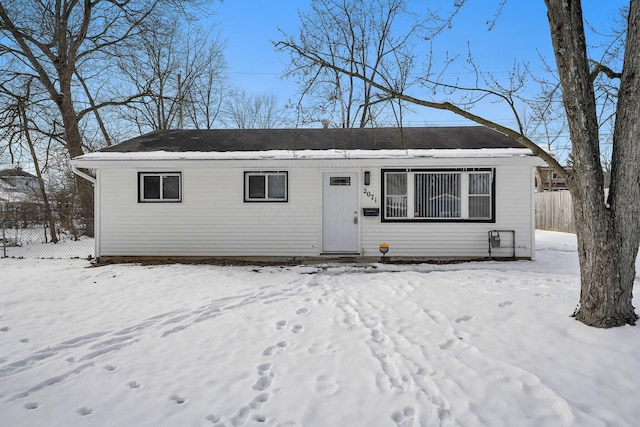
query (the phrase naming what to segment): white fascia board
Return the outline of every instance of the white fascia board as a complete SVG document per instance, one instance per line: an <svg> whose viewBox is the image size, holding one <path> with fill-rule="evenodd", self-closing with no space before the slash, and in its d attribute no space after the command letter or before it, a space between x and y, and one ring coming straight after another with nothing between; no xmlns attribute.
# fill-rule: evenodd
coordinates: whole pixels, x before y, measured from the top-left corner
<svg viewBox="0 0 640 427"><path fill-rule="evenodd" d="M307 161L312 160L325 161L329 160L342 161L356 161L361 164L364 160L374 163L381 160L399 160L404 161L434 159L511 159L516 158L537 159L529 149L489 149L455 150L308 150L288 151L280 150L253 152L168 152L164 151L152 152L132 152L126 153L104 152L89 153L75 158L71 162L73 166L93 169L105 167L110 163L130 164L134 162L138 164L152 162L205 160L218 161L288 161Z"/></svg>

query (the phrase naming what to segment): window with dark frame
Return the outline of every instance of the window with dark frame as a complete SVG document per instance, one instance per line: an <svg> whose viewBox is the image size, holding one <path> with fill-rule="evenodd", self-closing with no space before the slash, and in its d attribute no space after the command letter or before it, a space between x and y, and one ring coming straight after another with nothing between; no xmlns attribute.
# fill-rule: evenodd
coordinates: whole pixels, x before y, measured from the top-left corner
<svg viewBox="0 0 640 427"><path fill-rule="evenodd" d="M493 169L483 169L474 169L428 170L424 169L406 170L383 170L382 176L383 194L383 221L471 221L494 222L494 193Z"/></svg>
<svg viewBox="0 0 640 427"><path fill-rule="evenodd" d="M261 171L259 172L245 172L244 185L244 202L288 202L288 172L282 171Z"/></svg>
<svg viewBox="0 0 640 427"><path fill-rule="evenodd" d="M138 202L181 202L181 172L140 172L138 182L139 190Z"/></svg>

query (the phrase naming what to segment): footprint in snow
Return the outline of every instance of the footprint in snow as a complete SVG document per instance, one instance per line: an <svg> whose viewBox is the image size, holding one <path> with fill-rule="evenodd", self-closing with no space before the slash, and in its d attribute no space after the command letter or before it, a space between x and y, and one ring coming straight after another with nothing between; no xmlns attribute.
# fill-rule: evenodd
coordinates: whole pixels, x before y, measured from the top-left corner
<svg viewBox="0 0 640 427"><path fill-rule="evenodd" d="M140 388L140 384L136 381L132 381L127 383L127 385L130 387L128 388L135 389Z"/></svg>
<svg viewBox="0 0 640 427"><path fill-rule="evenodd" d="M297 324L293 326L292 331L295 334L302 332L304 328L302 325L298 324Z"/></svg>
<svg viewBox="0 0 640 427"><path fill-rule="evenodd" d="M30 410L37 409L39 405L38 404L37 402L29 402L24 405L24 408Z"/></svg>
<svg viewBox="0 0 640 427"><path fill-rule="evenodd" d="M433 370L434 369L421 367L417 370L416 375L421 376L430 376L434 374L436 372Z"/></svg>
<svg viewBox="0 0 640 427"><path fill-rule="evenodd" d="M258 394L253 400L249 406L253 409L257 409L261 408L263 404L267 402L269 400L270 396L268 392L265 392Z"/></svg>
<svg viewBox="0 0 640 427"><path fill-rule="evenodd" d="M324 395L331 395L336 393L341 387L339 381L335 378L331 376L322 374L316 378L316 384L315 389L317 393Z"/></svg>
<svg viewBox="0 0 640 427"><path fill-rule="evenodd" d="M505 301L500 303L497 305L501 308L503 308L511 305L514 303L511 301Z"/></svg>
<svg viewBox="0 0 640 427"><path fill-rule="evenodd" d="M265 348L262 354L264 355L262 356L270 356L274 354L276 350L276 346L269 346Z"/></svg>
<svg viewBox="0 0 640 427"><path fill-rule="evenodd" d="M29 342L29 339L28 338L24 338L19 340L21 343L25 343Z"/></svg>
<svg viewBox="0 0 640 427"><path fill-rule="evenodd" d="M272 365L270 364L272 363L263 363L258 366L257 369L259 375L264 375L268 373L269 373L270 370Z"/></svg>
<svg viewBox="0 0 640 427"><path fill-rule="evenodd" d="M244 424L244 423L249 416L251 411L248 407L245 406L241 408L240 409L236 415L231 419L233 426L238 426Z"/></svg>
<svg viewBox="0 0 640 427"><path fill-rule="evenodd" d="M8 327L1 327L0 330L1 332L5 332L9 331L10 328Z"/></svg>
<svg viewBox="0 0 640 427"><path fill-rule="evenodd" d="M84 407L81 408L76 411L76 412L82 416L86 416L91 414L93 412L92 408Z"/></svg>
<svg viewBox="0 0 640 427"><path fill-rule="evenodd" d="M260 376L256 382L253 386L253 389L259 391L263 391L269 388L270 387L273 380L273 376L274 375L270 374L268 375Z"/></svg>
<svg viewBox="0 0 640 427"><path fill-rule="evenodd" d="M451 339L439 345L439 349L446 350L454 346L457 340Z"/></svg>
<svg viewBox="0 0 640 427"><path fill-rule="evenodd" d="M396 411L392 413L391 417L398 427L409 427L413 426L414 422L414 418L415 412L414 408L408 406L401 411Z"/></svg>
<svg viewBox="0 0 640 427"><path fill-rule="evenodd" d="M275 324L278 330L280 330L286 327L287 323L287 321L285 320L281 320L277 322Z"/></svg>
<svg viewBox="0 0 640 427"><path fill-rule="evenodd" d="M181 404L185 403L186 399L177 395L172 395L170 398L170 400L175 401L175 403L180 405Z"/></svg>
<svg viewBox="0 0 640 427"><path fill-rule="evenodd" d="M374 329L373 331L372 329L371 336L373 341L378 344L385 344L387 340L386 339L382 333L378 330Z"/></svg>
<svg viewBox="0 0 640 427"><path fill-rule="evenodd" d="M284 350L288 345L289 344L285 341L280 341L282 342L278 342L276 345L268 346L268 347L264 349L263 354L265 356L270 356L274 354L275 352L280 351L284 351Z"/></svg>
<svg viewBox="0 0 640 427"><path fill-rule="evenodd" d="M109 372L114 371L116 368L116 366L110 365L105 365L103 369Z"/></svg>
<svg viewBox="0 0 640 427"><path fill-rule="evenodd" d="M266 422L267 419L266 416L262 415L255 415L253 418L253 420L259 423L262 423Z"/></svg>
<svg viewBox="0 0 640 427"><path fill-rule="evenodd" d="M456 319L455 320L456 323L460 323L472 320L473 318L474 320L474 316L469 315L465 315Z"/></svg>
<svg viewBox="0 0 640 427"><path fill-rule="evenodd" d="M304 307L299 309L296 312L296 314L301 315L307 314L311 311L308 308Z"/></svg>
<svg viewBox="0 0 640 427"><path fill-rule="evenodd" d="M206 420L212 423L218 423L220 420L220 416L214 414L210 414L205 417Z"/></svg>

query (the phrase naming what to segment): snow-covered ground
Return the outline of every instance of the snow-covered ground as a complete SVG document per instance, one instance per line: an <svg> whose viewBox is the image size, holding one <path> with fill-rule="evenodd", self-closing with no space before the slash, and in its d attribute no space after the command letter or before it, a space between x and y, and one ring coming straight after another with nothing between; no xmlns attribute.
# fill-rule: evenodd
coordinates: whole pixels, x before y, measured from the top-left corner
<svg viewBox="0 0 640 427"><path fill-rule="evenodd" d="M8 426L391 426L635 426L640 421L637 389L640 382L640 328L628 326L611 330L590 329L569 317L579 297L579 284L575 235L538 231L536 261L467 263L451 265L345 265L282 267L225 267L202 265L112 265L90 269L87 260L36 260L0 259L0 424Z"/></svg>

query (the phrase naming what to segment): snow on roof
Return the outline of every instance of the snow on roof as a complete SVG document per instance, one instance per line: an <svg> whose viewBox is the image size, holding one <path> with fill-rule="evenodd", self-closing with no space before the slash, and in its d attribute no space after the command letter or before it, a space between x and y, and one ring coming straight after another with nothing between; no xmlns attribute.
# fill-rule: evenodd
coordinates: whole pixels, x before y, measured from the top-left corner
<svg viewBox="0 0 640 427"><path fill-rule="evenodd" d="M75 159L75 161L124 161L147 160L225 160L296 159L351 159L436 158L460 158L513 157L533 156L531 150L524 148L483 148L479 149L422 149L394 150L339 150L335 149L323 150L282 150L206 152L197 151L191 152L154 151L134 152L108 152L102 151L86 154Z"/></svg>
<svg viewBox="0 0 640 427"><path fill-rule="evenodd" d="M19 167L14 168L1 170L0 171L0 178L9 177L15 177L19 176L29 178L37 178L37 177L23 170Z"/></svg>

